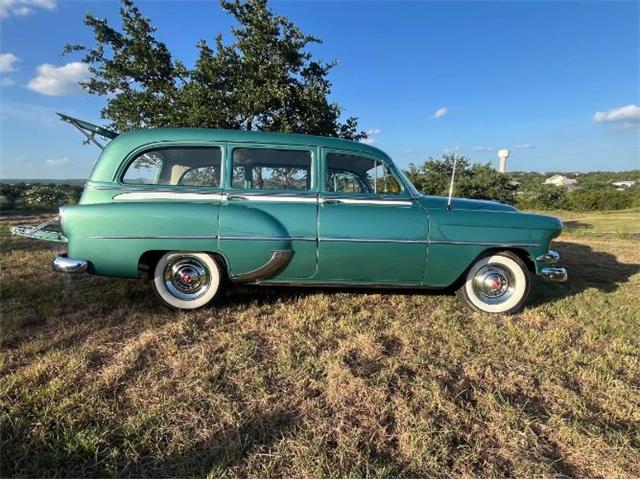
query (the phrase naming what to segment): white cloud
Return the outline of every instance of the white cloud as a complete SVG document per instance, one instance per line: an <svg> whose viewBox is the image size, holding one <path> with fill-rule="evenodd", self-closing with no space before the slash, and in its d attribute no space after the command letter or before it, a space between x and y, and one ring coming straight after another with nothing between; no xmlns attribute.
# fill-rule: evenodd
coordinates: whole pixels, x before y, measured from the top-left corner
<svg viewBox="0 0 640 480"><path fill-rule="evenodd" d="M65 157L61 158L53 159L49 159L45 160L45 166L48 167L58 167L69 164L70 163L70 159Z"/></svg>
<svg viewBox="0 0 640 480"><path fill-rule="evenodd" d="M57 7L57 0L0 0L0 18L6 18L12 15L23 16L33 13L38 9L53 10Z"/></svg>
<svg viewBox="0 0 640 480"><path fill-rule="evenodd" d="M15 82L12 78L6 77L1 79L0 80L0 86L4 87L9 86L11 86L15 84Z"/></svg>
<svg viewBox="0 0 640 480"><path fill-rule="evenodd" d="M17 56L11 53L0 53L0 73L12 72L16 69L15 64L20 60Z"/></svg>
<svg viewBox="0 0 640 480"><path fill-rule="evenodd" d="M640 123L640 106L634 104L630 104L625 106L611 109L606 111L599 111L594 114L593 120L597 122L605 122Z"/></svg>
<svg viewBox="0 0 640 480"><path fill-rule="evenodd" d="M476 146L474 149L474 151L479 152L493 152L497 150L495 147L485 146Z"/></svg>
<svg viewBox="0 0 640 480"><path fill-rule="evenodd" d="M420 154L425 153L420 149L412 147L408 147L404 149L403 148L403 153L408 154Z"/></svg>
<svg viewBox="0 0 640 480"><path fill-rule="evenodd" d="M444 107L437 109L433 116L433 118L438 119L442 118L448 114L448 109L445 107Z"/></svg>
<svg viewBox="0 0 640 480"><path fill-rule="evenodd" d="M534 149L535 147L536 146L528 143L523 143L525 144L521 144L515 145L515 147L513 148L520 149Z"/></svg>
<svg viewBox="0 0 640 480"><path fill-rule="evenodd" d="M30 90L46 95L55 96L74 94L83 92L79 82L88 80L90 76L87 64L80 62L72 62L59 67L49 64L40 65L37 69L39 75L30 80L27 86Z"/></svg>
<svg viewBox="0 0 640 480"><path fill-rule="evenodd" d="M369 145L373 145L377 143L377 137L382 133L381 129L377 128L373 128L366 131L365 134L368 136L364 139L360 140L360 144L361 143Z"/></svg>

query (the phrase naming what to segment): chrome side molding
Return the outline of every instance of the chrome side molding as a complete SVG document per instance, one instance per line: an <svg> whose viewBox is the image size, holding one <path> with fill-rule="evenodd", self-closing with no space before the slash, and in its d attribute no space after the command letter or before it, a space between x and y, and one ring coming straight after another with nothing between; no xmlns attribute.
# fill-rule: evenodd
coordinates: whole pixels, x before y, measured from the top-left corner
<svg viewBox="0 0 640 480"><path fill-rule="evenodd" d="M560 258L560 256L557 252L550 250L548 252L536 258L536 261L541 263L550 264L552 265L557 263Z"/></svg>
<svg viewBox="0 0 640 480"><path fill-rule="evenodd" d="M88 267L88 263L86 260L67 257L66 253L65 255L56 256L52 263L52 267L55 272L74 274L77 274L86 272Z"/></svg>
<svg viewBox="0 0 640 480"><path fill-rule="evenodd" d="M546 281L562 283L562 282L566 282L568 278L568 274L566 269L562 267L544 267L540 272L539 276Z"/></svg>
<svg viewBox="0 0 640 480"><path fill-rule="evenodd" d="M241 274L233 275L231 279L235 283L257 282L275 277L284 270L289 263L293 255L293 250L273 250L271 258L262 266L254 270Z"/></svg>

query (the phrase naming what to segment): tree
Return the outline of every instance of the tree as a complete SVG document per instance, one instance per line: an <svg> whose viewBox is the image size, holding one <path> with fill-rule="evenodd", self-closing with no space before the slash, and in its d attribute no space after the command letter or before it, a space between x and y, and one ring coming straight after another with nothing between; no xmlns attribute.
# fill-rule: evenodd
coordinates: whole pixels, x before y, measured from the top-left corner
<svg viewBox="0 0 640 480"><path fill-rule="evenodd" d="M95 47L66 44L64 53L83 52L83 61L89 65L91 79L81 84L87 92L106 97L106 105L100 114L111 123L110 127L122 132L137 128L162 127L205 127L306 133L360 140L367 135L358 129L356 118L350 117L341 123L342 108L328 99L331 92L331 84L327 76L336 63L325 63L314 58L306 49L309 44L320 43L319 39L304 33L286 17L275 15L269 10L267 0L222 0L221 7L236 18L238 25L232 29L233 41L226 46L220 33L215 38L215 49L202 39L197 45L199 56L193 68L188 68L173 56L165 44L154 37L155 29L131 0L122 0L121 10L122 30L112 27L107 20L87 14L85 24L94 31Z"/></svg>
<svg viewBox="0 0 640 480"><path fill-rule="evenodd" d="M39 184L31 187L25 192L24 197L26 203L31 206L56 207L64 204L68 194L56 185L45 185Z"/></svg>
<svg viewBox="0 0 640 480"><path fill-rule="evenodd" d="M515 187L509 177L496 171L490 164L471 163L469 159L463 156L454 154L445 154L440 161L430 157L420 166L410 164L406 172L408 176L417 189L428 195L447 195L449 188L454 162L456 162L456 175L453 192L455 196L476 199L487 199L510 203L515 202Z"/></svg>

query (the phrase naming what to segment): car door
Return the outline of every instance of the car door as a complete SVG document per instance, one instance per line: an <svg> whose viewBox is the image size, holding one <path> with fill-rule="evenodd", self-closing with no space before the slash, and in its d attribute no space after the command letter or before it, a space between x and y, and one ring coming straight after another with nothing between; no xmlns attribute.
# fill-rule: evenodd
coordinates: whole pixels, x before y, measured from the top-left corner
<svg viewBox="0 0 640 480"><path fill-rule="evenodd" d="M419 285L422 280L426 261L428 217L427 213L411 195L394 172L394 168L386 159L352 152L322 149L320 198L319 205L318 281L367 284L396 284Z"/></svg>
<svg viewBox="0 0 640 480"><path fill-rule="evenodd" d="M274 251L291 250L293 255L285 269L275 277L267 280L284 281L296 281L314 277L316 273L317 235L317 201L315 148L252 144L229 144L226 168L226 199L221 209L219 245L227 258L232 277L256 270L266 264Z"/></svg>

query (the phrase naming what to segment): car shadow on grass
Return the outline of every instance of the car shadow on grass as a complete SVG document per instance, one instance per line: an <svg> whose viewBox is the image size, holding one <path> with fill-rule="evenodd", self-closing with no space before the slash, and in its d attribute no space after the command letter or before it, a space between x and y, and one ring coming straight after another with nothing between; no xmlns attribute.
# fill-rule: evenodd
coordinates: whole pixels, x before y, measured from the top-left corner
<svg viewBox="0 0 640 480"><path fill-rule="evenodd" d="M612 253L594 250L591 246L580 243L561 241L553 243L553 247L560 255L561 260L559 265L566 267L568 271L568 279L566 283L559 284L546 282L542 280L537 281L533 287L528 302L528 306L535 306L555 301L565 297L578 294L585 290L594 288L604 293L610 293L615 291L623 284L629 281L632 276L640 272L640 263L621 263Z"/></svg>
<svg viewBox="0 0 640 480"><path fill-rule="evenodd" d="M563 223L565 232L566 231L585 230L589 230L593 229L593 224L583 222L574 220L570 220L568 221L564 221Z"/></svg>
<svg viewBox="0 0 640 480"><path fill-rule="evenodd" d="M634 275L640 272L640 264L633 263L627 264L621 262L611 253L594 250L590 245L564 241L554 243L553 248L560 253L561 261L560 265L567 268L569 278L566 283L550 283L536 277L526 306L532 307L552 302L562 298L578 294L587 289L594 288L605 293L610 293L618 289L620 285L626 283ZM309 286L293 288L289 286L243 286L238 289L232 287L223 302L227 306L245 306L251 304L267 304L279 301L286 301L317 293L386 294L452 296L456 286L442 289L398 288L334 287Z"/></svg>

